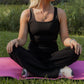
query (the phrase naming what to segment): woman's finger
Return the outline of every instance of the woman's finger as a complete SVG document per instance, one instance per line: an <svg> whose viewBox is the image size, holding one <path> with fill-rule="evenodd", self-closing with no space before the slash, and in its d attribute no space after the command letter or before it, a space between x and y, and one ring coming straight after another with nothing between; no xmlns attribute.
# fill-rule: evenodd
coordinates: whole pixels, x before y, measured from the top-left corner
<svg viewBox="0 0 84 84"><path fill-rule="evenodd" d="M75 43L74 46L76 55L77 53L77 47Z"/></svg>
<svg viewBox="0 0 84 84"><path fill-rule="evenodd" d="M77 47L75 47L75 52L77 55Z"/></svg>
<svg viewBox="0 0 84 84"><path fill-rule="evenodd" d="M82 48L80 44L80 55L82 52Z"/></svg>
<svg viewBox="0 0 84 84"><path fill-rule="evenodd" d="M74 44L71 44L71 48L72 50L74 46L72 45Z"/></svg>
<svg viewBox="0 0 84 84"><path fill-rule="evenodd" d="M71 43L75 49L75 54L76 52L76 43L78 43L74 40L72 40Z"/></svg>
<svg viewBox="0 0 84 84"><path fill-rule="evenodd" d="M81 45L77 44L77 55L79 55L80 51L80 46Z"/></svg>
<svg viewBox="0 0 84 84"><path fill-rule="evenodd" d="M18 42L17 43L16 41L15 46L18 47Z"/></svg>
<svg viewBox="0 0 84 84"><path fill-rule="evenodd" d="M10 53L10 42L8 45L8 53Z"/></svg>
<svg viewBox="0 0 84 84"><path fill-rule="evenodd" d="M7 53L9 53L9 44L8 42L7 49Z"/></svg>
<svg viewBox="0 0 84 84"><path fill-rule="evenodd" d="M9 53L11 53L11 44L10 42L9 49Z"/></svg>
<svg viewBox="0 0 84 84"><path fill-rule="evenodd" d="M71 43L70 45L71 49L73 49L73 45Z"/></svg>
<svg viewBox="0 0 84 84"><path fill-rule="evenodd" d="M11 40L10 50L11 48L10 53L13 51L13 42Z"/></svg>
<svg viewBox="0 0 84 84"><path fill-rule="evenodd" d="M75 50L76 55L77 53L77 48L76 43L72 42L74 43L71 43Z"/></svg>
<svg viewBox="0 0 84 84"><path fill-rule="evenodd" d="M8 43L7 48L7 52L10 53L12 52L12 48L13 44L12 41Z"/></svg>
<svg viewBox="0 0 84 84"><path fill-rule="evenodd" d="M78 54L81 54L82 48L81 50L81 46L78 42Z"/></svg>

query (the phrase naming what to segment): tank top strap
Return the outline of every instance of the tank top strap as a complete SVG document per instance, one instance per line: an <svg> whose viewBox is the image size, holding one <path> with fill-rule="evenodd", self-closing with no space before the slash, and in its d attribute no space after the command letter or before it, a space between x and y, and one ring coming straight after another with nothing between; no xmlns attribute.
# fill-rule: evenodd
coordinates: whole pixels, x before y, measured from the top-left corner
<svg viewBox="0 0 84 84"><path fill-rule="evenodd" d="M32 12L30 7L30 18L28 22L28 31L31 35L30 29L30 25L32 17Z"/></svg>
<svg viewBox="0 0 84 84"><path fill-rule="evenodd" d="M31 7L30 10L30 18L28 24L28 30L31 35L30 29L30 25L33 19L32 16L33 18L32 9Z"/></svg>
<svg viewBox="0 0 84 84"><path fill-rule="evenodd" d="M57 7L54 7L54 20L58 19L57 11Z"/></svg>
<svg viewBox="0 0 84 84"><path fill-rule="evenodd" d="M30 8L30 21L32 17L32 8Z"/></svg>
<svg viewBox="0 0 84 84"><path fill-rule="evenodd" d="M34 22L35 20L35 18L32 7L30 10L31 18Z"/></svg>

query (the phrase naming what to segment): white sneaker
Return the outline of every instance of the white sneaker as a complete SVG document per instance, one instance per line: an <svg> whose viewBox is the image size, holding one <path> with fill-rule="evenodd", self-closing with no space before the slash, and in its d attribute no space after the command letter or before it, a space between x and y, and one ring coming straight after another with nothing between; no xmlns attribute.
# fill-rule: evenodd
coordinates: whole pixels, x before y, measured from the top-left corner
<svg viewBox="0 0 84 84"><path fill-rule="evenodd" d="M60 69L59 76L61 77L72 78L73 76L73 72L71 68L67 66L63 67L65 68Z"/></svg>
<svg viewBox="0 0 84 84"><path fill-rule="evenodd" d="M28 73L26 69L24 68L23 67L22 74L21 73L22 77L27 77L28 75Z"/></svg>

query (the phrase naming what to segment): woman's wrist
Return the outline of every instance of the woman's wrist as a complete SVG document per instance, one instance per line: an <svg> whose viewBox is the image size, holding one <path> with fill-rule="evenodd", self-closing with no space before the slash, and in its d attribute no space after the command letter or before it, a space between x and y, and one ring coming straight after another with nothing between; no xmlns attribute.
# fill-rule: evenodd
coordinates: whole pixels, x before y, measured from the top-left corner
<svg viewBox="0 0 84 84"><path fill-rule="evenodd" d="M75 39L72 39L68 42L70 42L70 45L73 40L76 41Z"/></svg>
<svg viewBox="0 0 84 84"><path fill-rule="evenodd" d="M14 43L14 45L17 41L19 45L20 43L20 42L18 38L12 40Z"/></svg>
<svg viewBox="0 0 84 84"><path fill-rule="evenodd" d="M23 40L18 38L17 37L18 45L23 46L25 44Z"/></svg>

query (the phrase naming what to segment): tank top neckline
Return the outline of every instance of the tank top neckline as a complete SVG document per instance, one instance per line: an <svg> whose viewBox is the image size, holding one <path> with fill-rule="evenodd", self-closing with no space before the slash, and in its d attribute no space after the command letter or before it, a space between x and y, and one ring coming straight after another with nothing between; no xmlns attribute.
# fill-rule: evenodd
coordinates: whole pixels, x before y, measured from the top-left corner
<svg viewBox="0 0 84 84"><path fill-rule="evenodd" d="M51 21L41 22L36 20L34 16L34 22L39 23L50 23L54 21L55 21L55 11L56 13L55 8L54 6L54 12L53 19ZM31 9L31 13L32 15L30 16L34 15L31 7L30 11ZM56 9L57 9L57 8L56 7ZM31 16L31 18L32 18L32 17Z"/></svg>

